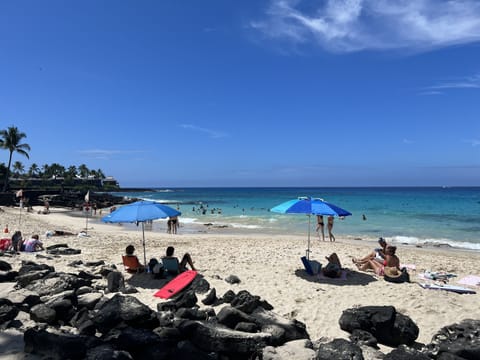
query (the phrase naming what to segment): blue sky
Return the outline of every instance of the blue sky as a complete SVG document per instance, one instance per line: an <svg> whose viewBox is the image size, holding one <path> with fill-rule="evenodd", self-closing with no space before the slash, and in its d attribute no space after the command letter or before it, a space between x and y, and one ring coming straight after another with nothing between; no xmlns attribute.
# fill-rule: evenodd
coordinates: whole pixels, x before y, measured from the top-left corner
<svg viewBox="0 0 480 360"><path fill-rule="evenodd" d="M14 125L27 134L26 142L31 145L30 160L15 154L13 161L41 165L55 162L66 166L83 164L117 178L122 186L184 187L189 186L353 186L480 185L480 0L402 0L296 1L282 0L134 1L108 0L58 1L0 1L0 129ZM0 152L0 162L8 162L8 152Z"/></svg>

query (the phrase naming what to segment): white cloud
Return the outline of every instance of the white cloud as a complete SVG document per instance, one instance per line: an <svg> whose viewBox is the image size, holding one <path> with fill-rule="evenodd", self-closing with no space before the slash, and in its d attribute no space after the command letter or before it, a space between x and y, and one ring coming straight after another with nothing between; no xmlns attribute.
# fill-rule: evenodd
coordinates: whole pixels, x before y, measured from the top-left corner
<svg viewBox="0 0 480 360"><path fill-rule="evenodd" d="M181 128L190 130L207 134L210 138L221 138L229 136L225 133L220 131L204 128L189 124L181 124L180 126Z"/></svg>
<svg viewBox="0 0 480 360"><path fill-rule="evenodd" d="M411 144L414 142L412 140L404 138L402 141L404 144Z"/></svg>
<svg viewBox="0 0 480 360"><path fill-rule="evenodd" d="M302 0L272 0L263 20L250 23L253 28L262 32L269 38L288 39L296 43L306 43L314 40L325 49L334 52L351 52L365 50L404 49L412 51L423 51L458 44L464 44L480 41L480 1L476 0L335 0L318 1L318 5L313 6Z"/></svg>

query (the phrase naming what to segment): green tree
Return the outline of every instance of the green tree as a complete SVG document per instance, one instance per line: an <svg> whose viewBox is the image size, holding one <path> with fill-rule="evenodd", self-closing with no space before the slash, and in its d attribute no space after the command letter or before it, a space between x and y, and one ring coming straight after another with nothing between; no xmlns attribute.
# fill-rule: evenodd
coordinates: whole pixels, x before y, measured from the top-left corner
<svg viewBox="0 0 480 360"><path fill-rule="evenodd" d="M49 168L52 176L59 177L63 177L65 172L65 167L57 163L52 163Z"/></svg>
<svg viewBox="0 0 480 360"><path fill-rule="evenodd" d="M36 163L32 163L28 171L29 178L30 177L34 177L39 174L40 169Z"/></svg>
<svg viewBox="0 0 480 360"><path fill-rule="evenodd" d="M4 181L3 192L7 191L8 185L9 176L13 153L16 152L23 155L29 159L29 155L28 151L31 150L29 145L25 143L21 143L24 138L26 138L26 134L19 131L17 127L13 126L5 130L0 130L0 147L9 151L9 159L6 172Z"/></svg>
<svg viewBox="0 0 480 360"><path fill-rule="evenodd" d="M68 177L73 178L77 175L77 167L73 165L72 165L68 167L67 171Z"/></svg>
<svg viewBox="0 0 480 360"><path fill-rule="evenodd" d="M20 177L24 172L24 165L19 161L15 161L13 164L13 169L16 177Z"/></svg>
<svg viewBox="0 0 480 360"><path fill-rule="evenodd" d="M50 170L50 165L46 164L45 163L42 167L42 171L41 176L43 179L47 179L51 177Z"/></svg>
<svg viewBox="0 0 480 360"><path fill-rule="evenodd" d="M81 164L78 168L79 173L82 178L87 178L90 172L88 168L85 164Z"/></svg>
<svg viewBox="0 0 480 360"><path fill-rule="evenodd" d="M97 173L98 178L102 179L106 179L104 178L106 177L101 169L99 169L98 168Z"/></svg>

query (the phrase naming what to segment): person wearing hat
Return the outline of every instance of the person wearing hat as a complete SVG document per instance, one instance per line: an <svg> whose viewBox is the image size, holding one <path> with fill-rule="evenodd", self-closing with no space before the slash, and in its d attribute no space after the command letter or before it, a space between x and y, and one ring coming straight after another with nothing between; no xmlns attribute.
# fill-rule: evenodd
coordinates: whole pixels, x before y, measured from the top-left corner
<svg viewBox="0 0 480 360"><path fill-rule="evenodd" d="M387 244L386 240L382 237L380 237L378 241L380 248L375 248L374 251L364 257L360 259L354 258L352 258L352 262L356 264L358 266L362 266L368 263L368 261L373 260L374 260L382 264L385 258L385 250L387 246Z"/></svg>
<svg viewBox="0 0 480 360"><path fill-rule="evenodd" d="M410 278L408 273L404 267L401 271L395 267L385 267L384 270L384 277L385 281L391 282L394 283L399 283L410 282Z"/></svg>

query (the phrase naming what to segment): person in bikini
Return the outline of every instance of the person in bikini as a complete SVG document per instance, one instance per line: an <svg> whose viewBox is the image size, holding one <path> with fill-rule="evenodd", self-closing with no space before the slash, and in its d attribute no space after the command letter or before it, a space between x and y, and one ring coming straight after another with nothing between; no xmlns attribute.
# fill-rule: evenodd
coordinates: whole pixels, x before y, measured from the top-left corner
<svg viewBox="0 0 480 360"><path fill-rule="evenodd" d="M332 232L333 228L334 221L334 217L332 216L328 216L327 221L328 233L330 241L333 242L331 241L335 242L335 238Z"/></svg>
<svg viewBox="0 0 480 360"><path fill-rule="evenodd" d="M374 260L370 260L365 264L361 266L357 265L358 269L363 271L372 270L379 276L383 276L385 267L393 267L400 270L400 261L396 254L396 246L388 245L385 250L385 257L384 262L380 263Z"/></svg>
<svg viewBox="0 0 480 360"><path fill-rule="evenodd" d="M356 258L352 258L352 262L356 264L361 266L366 264L370 260L375 260L380 263L383 263L385 256L385 250L387 246L387 244L386 240L382 237L380 237L378 241L380 248L375 248L371 253L360 259Z"/></svg>
<svg viewBox="0 0 480 360"><path fill-rule="evenodd" d="M325 241L324 226L324 222L323 215L317 215L317 226L316 231L320 238L320 235L319 230L321 230L322 240Z"/></svg>

